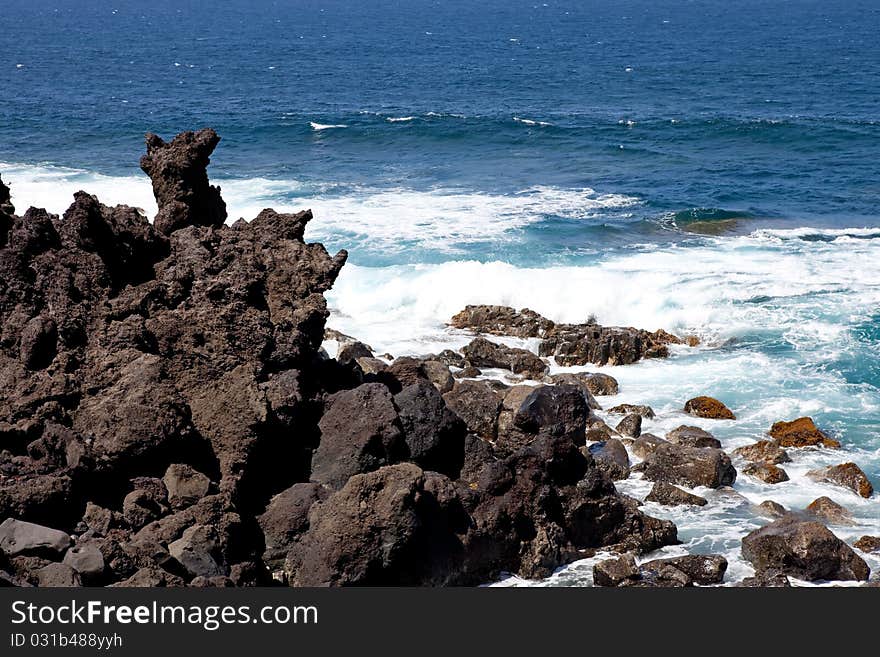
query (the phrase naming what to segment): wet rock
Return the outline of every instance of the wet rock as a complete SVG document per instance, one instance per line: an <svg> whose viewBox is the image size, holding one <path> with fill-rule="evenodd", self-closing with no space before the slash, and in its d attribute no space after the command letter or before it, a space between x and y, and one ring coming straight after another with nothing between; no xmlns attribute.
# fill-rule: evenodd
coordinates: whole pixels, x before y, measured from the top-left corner
<svg viewBox="0 0 880 657"><path fill-rule="evenodd" d="M199 524L190 527L184 531L181 538L169 544L168 549L170 554L186 571L192 577L204 576L211 577L225 574L225 568L218 562L219 550L218 537L213 527Z"/></svg>
<svg viewBox="0 0 880 657"><path fill-rule="evenodd" d="M644 460L657 449L660 445L669 445L669 442L655 435L648 433L644 433L639 436L631 445L630 447L634 455L639 458Z"/></svg>
<svg viewBox="0 0 880 657"><path fill-rule="evenodd" d="M636 414L646 419L652 419L656 416L653 410L650 406L644 405L622 404L610 408L607 412L611 414L627 415Z"/></svg>
<svg viewBox="0 0 880 657"><path fill-rule="evenodd" d="M468 428L463 420L448 408L438 389L432 383L420 382L406 387L394 397L394 401L399 410L399 416L409 454L409 459L424 469L439 472L456 478L462 467L464 456L464 442Z"/></svg>
<svg viewBox="0 0 880 657"><path fill-rule="evenodd" d="M616 432L624 436L635 439L641 435L642 416L634 413L624 417L617 425L615 428Z"/></svg>
<svg viewBox="0 0 880 657"><path fill-rule="evenodd" d="M817 522L805 520L790 515L753 531L742 539L742 555L760 572L780 573L809 581L826 580L867 580L870 571L866 563L848 546L823 525Z"/></svg>
<svg viewBox="0 0 880 657"><path fill-rule="evenodd" d="M529 378L540 379L547 372L548 367L540 357L527 350L494 343L484 338L477 338L462 349L462 353L470 365L480 368L497 368L509 370L515 374L523 374Z"/></svg>
<svg viewBox="0 0 880 657"><path fill-rule="evenodd" d="M654 570L664 566L671 566L684 573L695 583L702 585L720 584L723 580L728 564L727 560L721 555L709 554L711 555L687 555L676 557L659 559L645 562L639 568L646 570Z"/></svg>
<svg viewBox="0 0 880 657"><path fill-rule="evenodd" d="M609 439L607 441L590 445L589 451L599 468L609 476L613 481L622 480L628 478L630 473L630 462L627 451L622 442L615 439Z"/></svg>
<svg viewBox="0 0 880 657"><path fill-rule="evenodd" d="M310 508L316 503L327 499L332 491L323 485L314 483L298 483L273 497L263 514L258 517L259 525L263 533L265 545L264 561L274 567L282 565L285 558L298 536L308 528Z"/></svg>
<svg viewBox="0 0 880 657"><path fill-rule="evenodd" d="M219 227L224 224L226 217L226 207L220 195L220 189L209 184L206 170L210 161L209 157L221 139L212 129L204 129L197 132L185 132L178 135L168 144L155 134L146 135L147 153L141 159L140 166L151 179L159 211L154 221L154 228L167 236L176 230L194 225Z"/></svg>
<svg viewBox="0 0 880 657"><path fill-rule="evenodd" d="M784 482L790 480L785 470L771 463L761 462L752 462L745 466L742 471L746 475L753 477L769 484L775 484Z"/></svg>
<svg viewBox="0 0 880 657"><path fill-rule="evenodd" d="M696 448L684 447L667 443L659 445L647 456L641 465L645 480L658 481L691 487L704 486L714 489L732 484L736 478L736 471L732 465L729 458L723 451L712 448Z"/></svg>
<svg viewBox="0 0 880 657"><path fill-rule="evenodd" d="M596 586L609 587L615 587L627 580L639 579L639 569L632 554L624 554L618 557L602 561L594 565L593 570L593 581Z"/></svg>
<svg viewBox="0 0 880 657"><path fill-rule="evenodd" d="M399 460L406 454L406 445L402 427L391 395L386 387L377 383L366 383L353 390L342 392L336 396L319 423L321 434L320 443L312 458L312 479L336 489L341 488L352 475L371 471Z"/></svg>
<svg viewBox="0 0 880 657"><path fill-rule="evenodd" d="M873 486L863 471L855 463L850 462L810 471L806 475L816 481L831 483L848 489L865 498L869 498L873 493Z"/></svg>
<svg viewBox="0 0 880 657"><path fill-rule="evenodd" d="M78 587L82 585L81 579L75 570L71 566L61 563L51 563L38 570L36 573L39 587L51 587L55 588L66 587Z"/></svg>
<svg viewBox="0 0 880 657"><path fill-rule="evenodd" d="M767 518L776 519L784 517L789 512L780 504L771 500L766 500L757 505L756 509L759 514Z"/></svg>
<svg viewBox="0 0 880 657"><path fill-rule="evenodd" d="M674 444L691 447L710 447L720 449L722 444L710 433L698 427L682 425L666 434L666 440Z"/></svg>
<svg viewBox="0 0 880 657"><path fill-rule="evenodd" d="M711 397L704 396L700 396L689 400L685 403L684 410L688 414L703 418L712 419L727 419L732 420L736 419L734 413L721 402Z"/></svg>
<svg viewBox="0 0 880 657"><path fill-rule="evenodd" d="M498 417L501 410L502 397L486 383L482 381L460 381L455 384L453 390L443 395L444 400L449 408L464 420L469 430L486 440L493 441L497 437L498 425Z"/></svg>
<svg viewBox="0 0 880 657"><path fill-rule="evenodd" d="M683 490L669 483L658 481L653 486L645 501L653 502L668 506L687 505L704 506L708 503L706 499Z"/></svg>
<svg viewBox="0 0 880 657"><path fill-rule="evenodd" d="M853 545L860 550L867 553L873 553L880 552L880 537L866 535L855 541Z"/></svg>
<svg viewBox="0 0 880 657"><path fill-rule="evenodd" d="M789 463L791 459L787 452L776 443L768 440L762 440L753 444L735 449L732 453L748 461L758 463L768 463L776 465L783 463Z"/></svg>
<svg viewBox="0 0 880 657"><path fill-rule="evenodd" d="M99 583L104 573L105 567L103 555L98 547L94 545L88 544L86 545L76 545L70 548L64 556L63 563L71 567L79 576L83 583L87 585Z"/></svg>
<svg viewBox="0 0 880 657"><path fill-rule="evenodd" d="M172 464L168 468L163 478L163 482L166 488L168 503L175 508L179 508L191 505L207 495L210 487L210 481L208 477L190 466L185 464Z"/></svg>
<svg viewBox="0 0 880 657"><path fill-rule="evenodd" d="M821 446L831 448L840 448L840 443L830 437L819 429L811 418L803 417L789 422L783 421L774 423L768 434L782 447L791 447L796 448L800 447Z"/></svg>
<svg viewBox="0 0 880 657"><path fill-rule="evenodd" d="M61 556L71 542L70 536L62 531L7 517L0 526L0 552L13 556L25 554Z"/></svg>
<svg viewBox="0 0 880 657"><path fill-rule="evenodd" d="M854 525L853 518L849 510L828 497L823 496L813 501L807 506L806 511L811 515L824 522L840 525Z"/></svg>
<svg viewBox="0 0 880 657"><path fill-rule="evenodd" d="M633 363L645 358L668 357L668 345L680 343L679 339L662 330L651 332L630 327L604 327L593 324L581 325L557 325L548 337L541 343L540 352L541 356L552 356L560 366L576 366L589 364L604 365L623 365Z"/></svg>

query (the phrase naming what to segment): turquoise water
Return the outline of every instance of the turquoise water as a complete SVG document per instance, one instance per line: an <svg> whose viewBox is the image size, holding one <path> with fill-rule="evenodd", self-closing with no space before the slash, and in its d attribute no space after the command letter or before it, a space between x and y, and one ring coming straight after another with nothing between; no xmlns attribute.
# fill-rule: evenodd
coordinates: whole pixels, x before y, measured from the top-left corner
<svg viewBox="0 0 880 657"><path fill-rule="evenodd" d="M880 148L880 8L873 2L662 0L571 2L247 2L203 3L6 0L0 46L0 171L21 211L30 203L61 213L81 187L110 203L125 202L155 212L148 181L136 168L144 134L213 125L224 138L211 165L234 218L255 216L262 207L315 210L308 237L351 252L350 262L331 294L332 326L362 338L380 352L419 354L468 341L444 323L467 303L501 303L532 308L559 321L597 321L700 335L702 347L677 350L668 361L609 369L622 383L621 400L652 404L660 413L645 429L660 433L686 421L677 411L689 396L708 393L726 401L741 418L735 423L702 423L731 448L761 437L772 422L808 414L844 442L845 454L810 452L786 467L793 481L770 487L741 476L735 488L753 502L768 498L799 507L824 493L851 508L863 524L837 531L846 537L880 532L880 504L805 479L808 467L854 459L880 487L880 180L876 161ZM736 557L742 533L759 521L742 501L726 499L697 513L650 509L661 516L673 513L690 550L723 550L742 573L748 570ZM588 569L562 573L564 581L588 582ZM621 485L643 493L637 479Z"/></svg>

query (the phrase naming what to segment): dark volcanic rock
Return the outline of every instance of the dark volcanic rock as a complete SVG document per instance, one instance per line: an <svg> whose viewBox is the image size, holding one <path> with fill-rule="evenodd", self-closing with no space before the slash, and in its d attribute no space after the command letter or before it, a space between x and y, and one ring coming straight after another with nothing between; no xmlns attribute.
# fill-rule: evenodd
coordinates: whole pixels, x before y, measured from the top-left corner
<svg viewBox="0 0 880 657"><path fill-rule="evenodd" d="M608 413L612 414L625 415L636 414L646 419L651 419L655 417L655 413L651 407L646 405L621 404L608 409Z"/></svg>
<svg viewBox="0 0 880 657"><path fill-rule="evenodd" d="M642 416L634 413L624 417L617 425L615 428L616 432L624 436L634 439L638 438L641 434Z"/></svg>
<svg viewBox="0 0 880 657"><path fill-rule="evenodd" d="M646 480L659 481L691 487L702 486L713 488L730 485L736 480L736 471L732 465L729 458L723 451L712 448L693 448L667 444L660 445L650 453L640 465Z"/></svg>
<svg viewBox="0 0 880 657"><path fill-rule="evenodd" d="M554 328L555 324L537 313L528 309L517 311L510 307L493 305L469 305L451 319L451 326L460 329L469 329L477 332L502 336L511 336L525 338L542 336Z"/></svg>
<svg viewBox="0 0 880 657"><path fill-rule="evenodd" d="M648 433L640 435L630 446L634 455L639 458L644 460L657 449L660 445L670 445L671 443L655 435Z"/></svg>
<svg viewBox="0 0 880 657"><path fill-rule="evenodd" d="M420 382L406 387L393 398L399 410L399 416L409 454L409 459L424 469L439 472L456 478L461 470L464 458L464 443L468 428L463 420L447 407L446 403L437 388L430 382Z"/></svg>
<svg viewBox="0 0 880 657"><path fill-rule="evenodd" d="M787 576L781 573L765 572L759 572L753 577L745 578L735 585L741 587L780 588L790 588L791 584Z"/></svg>
<svg viewBox="0 0 880 657"><path fill-rule="evenodd" d="M722 555L684 555L684 556L660 559L645 562L639 567L649 570L658 568L665 565L672 566L686 574L694 583L704 585L721 583L728 566L727 560Z"/></svg>
<svg viewBox="0 0 880 657"><path fill-rule="evenodd" d="M586 400L579 387L567 384L549 386L539 386L527 395L518 408L513 419L514 426L523 432L530 434L543 434L567 438L577 445L583 445L585 441L585 430L590 411Z"/></svg>
<svg viewBox="0 0 880 657"><path fill-rule="evenodd" d="M659 481L654 483L652 489L645 500L668 506L689 505L704 506L707 504L707 500L699 496L692 494L666 482Z"/></svg>
<svg viewBox="0 0 880 657"><path fill-rule="evenodd" d="M867 580L870 572L866 563L848 546L823 525L817 522L805 520L790 515L752 532L742 539L742 555L760 572L781 573L810 581L823 580Z"/></svg>
<svg viewBox="0 0 880 657"><path fill-rule="evenodd" d="M627 580L637 579L639 576L639 569L632 554L625 554L612 559L602 561L594 565L593 570L593 581L596 586L607 587L615 587Z"/></svg>
<svg viewBox="0 0 880 657"><path fill-rule="evenodd" d="M61 531L10 518L6 518L0 526L0 552L9 556L14 556L22 554L34 554L61 555L71 542L70 536Z"/></svg>
<svg viewBox="0 0 880 657"><path fill-rule="evenodd" d="M855 541L853 545L861 551L868 553L880 552L880 537L866 535Z"/></svg>
<svg viewBox="0 0 880 657"><path fill-rule="evenodd" d="M573 374L557 374L552 377L553 384L564 384L573 385L579 388L584 395L589 407L594 410L600 410L601 407L593 396L591 388L595 387L588 384L589 379L585 378L585 375Z"/></svg>
<svg viewBox="0 0 880 657"><path fill-rule="evenodd" d="M167 236L176 230L192 225L220 227L225 222L227 214L225 204L220 195L220 189L209 184L207 174L210 155L221 139L212 129L204 129L196 132L185 132L178 135L169 143L165 143L159 136L151 133L146 135L147 153L141 159L140 166L152 180L154 193L159 209L153 226Z"/></svg>
<svg viewBox="0 0 880 657"><path fill-rule="evenodd" d="M486 440L494 441L497 436L498 428L498 417L501 410L502 398L486 381L457 381L450 392L445 393L443 397L449 408L464 420L469 430Z"/></svg>
<svg viewBox="0 0 880 657"><path fill-rule="evenodd" d="M299 483L273 497L265 511L258 519L259 525L263 533L265 544L264 560L267 564L278 566L282 564L298 535L304 532L308 527L309 512L313 504L327 499L332 491L323 485L314 483Z"/></svg>
<svg viewBox="0 0 880 657"><path fill-rule="evenodd" d="M312 479L336 489L341 488L352 475L368 472L398 461L406 456L406 444L399 416L390 392L384 385L376 383L366 383L353 390L342 392L335 397L319 424L321 434L319 446L312 457Z"/></svg>
<svg viewBox="0 0 880 657"><path fill-rule="evenodd" d="M542 378L548 369L546 363L533 353L527 350L490 342L484 338L476 338L463 348L462 352L470 365L480 368L495 368L506 369L516 374L522 374L530 378L537 379Z"/></svg>
<svg viewBox="0 0 880 657"><path fill-rule="evenodd" d="M628 478L630 473L630 461L625 447L621 441L613 438L600 443L596 443L589 446L589 452L596 462L597 466L607 474L611 479L616 481Z"/></svg>

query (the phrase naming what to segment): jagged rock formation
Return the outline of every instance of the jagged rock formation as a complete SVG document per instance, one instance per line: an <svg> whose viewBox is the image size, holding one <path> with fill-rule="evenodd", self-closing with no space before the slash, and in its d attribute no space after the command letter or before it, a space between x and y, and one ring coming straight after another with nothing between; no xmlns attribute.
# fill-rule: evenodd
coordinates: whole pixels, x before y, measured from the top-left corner
<svg viewBox="0 0 880 657"><path fill-rule="evenodd" d="M545 385L502 407L503 395L473 382L455 383L442 355L426 360L400 359L388 367L373 367L366 345L336 361L320 351L328 313L324 297L347 258L302 239L312 213L282 214L266 209L253 220L228 226L219 188L209 185L206 168L219 138L209 129L163 141L150 134L141 167L150 175L159 209L153 225L136 208L106 206L82 191L61 219L35 207L15 217L6 186L0 187L0 519L32 524L11 526L13 551L0 547L0 580L11 583L164 586L252 585L270 583L270 573L293 584L422 584L481 583L505 571L540 577L589 549L611 545L639 553L676 541L675 525L642 515L635 501L620 495L592 457L581 453L591 406L589 389L580 384ZM52 551L20 537L71 536L75 544Z"/></svg>
<svg viewBox="0 0 880 657"><path fill-rule="evenodd" d="M594 323L572 324L557 324L528 309L517 311L511 307L486 305L469 305L451 319L451 326L484 334L541 339L538 355L544 357L553 356L559 365L570 366L591 364L604 365L619 365L633 363L644 358L667 357L669 344L682 344L681 339L661 329L653 332L629 327L603 327Z"/></svg>

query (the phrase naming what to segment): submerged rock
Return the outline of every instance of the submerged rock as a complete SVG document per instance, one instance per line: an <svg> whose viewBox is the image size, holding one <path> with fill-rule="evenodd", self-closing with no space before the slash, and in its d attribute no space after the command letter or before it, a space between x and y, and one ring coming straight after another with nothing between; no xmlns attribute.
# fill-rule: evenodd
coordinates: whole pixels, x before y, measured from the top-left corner
<svg viewBox="0 0 880 657"><path fill-rule="evenodd" d="M769 484L775 484L784 482L789 480L788 474L780 467L771 463L761 462L751 462L741 471L747 475L753 477Z"/></svg>

